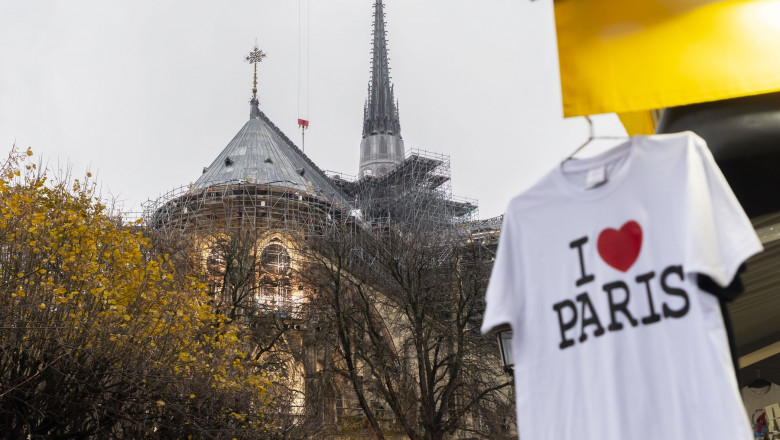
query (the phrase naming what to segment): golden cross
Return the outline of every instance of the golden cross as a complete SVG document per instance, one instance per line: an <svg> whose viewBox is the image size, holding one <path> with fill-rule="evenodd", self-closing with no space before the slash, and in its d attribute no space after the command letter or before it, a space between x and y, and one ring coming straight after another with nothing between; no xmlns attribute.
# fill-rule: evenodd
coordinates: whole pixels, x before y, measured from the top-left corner
<svg viewBox="0 0 780 440"><path fill-rule="evenodd" d="M252 91L253 93L253 98L256 98L257 86L257 63L262 61L266 56L264 52L257 47L256 43L253 49L246 57L245 60L250 63L254 64L254 78Z"/></svg>
<svg viewBox="0 0 780 440"><path fill-rule="evenodd" d="M247 57L246 55L246 61L250 63L254 63L261 62L264 57L265 59L266 55L266 54L255 45L252 52L251 51Z"/></svg>

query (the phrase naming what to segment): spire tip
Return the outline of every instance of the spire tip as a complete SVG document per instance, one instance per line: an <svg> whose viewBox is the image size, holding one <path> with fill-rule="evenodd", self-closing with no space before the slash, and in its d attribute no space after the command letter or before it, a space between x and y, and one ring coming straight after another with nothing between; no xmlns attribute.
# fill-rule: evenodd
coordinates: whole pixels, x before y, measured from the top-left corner
<svg viewBox="0 0 780 440"><path fill-rule="evenodd" d="M246 61L254 65L254 71L253 86L252 90L253 94L253 99L256 99L257 87L257 63L261 62L267 55L263 51L258 48L257 42L256 40L252 51L245 58Z"/></svg>
<svg viewBox="0 0 780 440"><path fill-rule="evenodd" d="M257 41L255 39L255 44L252 51L246 56L245 60L254 65L254 71L252 93L252 97L250 101L251 106L250 109L250 118L259 117L259 102L257 98L257 64L263 60L267 56L264 52L258 48Z"/></svg>

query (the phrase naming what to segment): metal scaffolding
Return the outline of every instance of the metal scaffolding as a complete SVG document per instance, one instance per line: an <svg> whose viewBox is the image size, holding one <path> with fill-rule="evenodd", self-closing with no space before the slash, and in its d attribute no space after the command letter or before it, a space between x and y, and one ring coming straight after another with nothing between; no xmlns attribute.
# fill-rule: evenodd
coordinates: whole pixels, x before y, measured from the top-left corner
<svg viewBox="0 0 780 440"><path fill-rule="evenodd" d="M384 174L377 176L365 176L359 179L331 171L327 172L336 185L350 198L364 219L375 229L389 229L395 224L402 224L406 227L421 228L442 228L473 221L478 217L478 212L476 200L453 196L451 191L450 158L446 155L413 149L407 152L405 158Z"/></svg>
<svg viewBox="0 0 780 440"><path fill-rule="evenodd" d="M226 181L201 189L190 186L177 188L155 200L144 203L144 224L160 236L171 239L184 237L194 245L202 267L215 293L223 287L226 254L241 252L250 262L252 274L244 273L247 283L244 287L250 294L245 295L242 315L273 312L281 318L295 320L304 317L304 305L311 293L295 280L293 272L302 268L301 254L297 252L309 236L325 234L332 227L344 221L354 208L343 206L309 192L266 184L257 184L244 181Z"/></svg>
<svg viewBox="0 0 780 440"><path fill-rule="evenodd" d="M350 201L341 204L318 194L314 188L302 190L266 183L258 183L242 180L220 182L201 188L191 185L178 188L144 204L143 222L156 233L169 238L187 236L199 250L202 267L217 280L219 273L219 257L215 256L215 244L220 237L249 236L255 247L253 258L257 261L257 283L251 287L255 293L246 298L252 309L282 312L293 318L302 315L302 305L309 293L287 274L273 273L263 256L275 240L291 252L287 256L289 267L302 268L301 253L294 251L304 245L308 237L325 235L329 229L348 222L370 233L412 228L417 229L462 229L455 226L471 225L465 229L472 234L478 214L476 200L452 197L451 190L449 156L412 149L401 162L384 174L357 179L340 173L326 172L337 189L341 190L340 199Z"/></svg>
<svg viewBox="0 0 780 440"><path fill-rule="evenodd" d="M162 231L173 233L183 230L197 233L210 232L228 233L247 229L265 232L278 232L297 235L320 234L330 225L352 210L351 206L343 206L312 193L268 184L258 184L240 180L217 183L203 189L197 189L192 186L180 187L144 205L144 220L147 226Z"/></svg>

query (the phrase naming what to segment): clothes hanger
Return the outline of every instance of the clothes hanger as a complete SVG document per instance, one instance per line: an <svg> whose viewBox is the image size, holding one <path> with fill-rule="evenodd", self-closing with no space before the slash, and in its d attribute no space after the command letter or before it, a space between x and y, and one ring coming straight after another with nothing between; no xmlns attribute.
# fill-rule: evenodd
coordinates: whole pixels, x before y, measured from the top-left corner
<svg viewBox="0 0 780 440"><path fill-rule="evenodd" d="M587 140L573 151L563 162L565 162L574 159L575 155L594 140L625 139L627 138L624 136L596 136L595 133L594 124L590 116L586 115L584 117L588 123L589 135Z"/></svg>
<svg viewBox="0 0 780 440"><path fill-rule="evenodd" d="M756 375L756 379L747 386L750 388L763 388L771 386L771 383L765 379L761 378L758 369L755 370Z"/></svg>

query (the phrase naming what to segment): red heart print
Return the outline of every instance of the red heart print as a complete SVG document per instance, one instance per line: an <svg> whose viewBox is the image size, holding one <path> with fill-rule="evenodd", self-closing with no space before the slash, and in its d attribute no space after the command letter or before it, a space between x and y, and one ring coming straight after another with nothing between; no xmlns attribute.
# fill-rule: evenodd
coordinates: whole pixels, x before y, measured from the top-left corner
<svg viewBox="0 0 780 440"><path fill-rule="evenodd" d="M627 222L618 230L607 228L602 231L599 235L597 243L597 248L600 256L607 264L616 269L625 272L631 267L638 258L642 243L642 230L639 224L632 220Z"/></svg>

